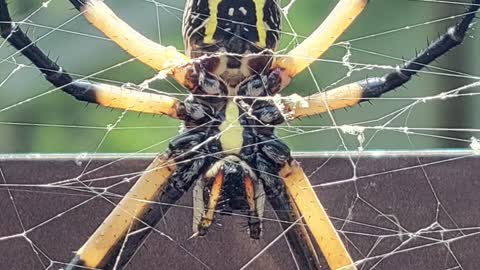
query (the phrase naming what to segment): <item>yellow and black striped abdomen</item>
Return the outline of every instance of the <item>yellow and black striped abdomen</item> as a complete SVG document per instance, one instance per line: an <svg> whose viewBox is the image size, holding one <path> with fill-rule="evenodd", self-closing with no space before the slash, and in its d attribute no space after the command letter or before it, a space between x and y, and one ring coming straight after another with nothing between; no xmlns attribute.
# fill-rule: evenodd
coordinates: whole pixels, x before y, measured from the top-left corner
<svg viewBox="0 0 480 270"><path fill-rule="evenodd" d="M254 53L259 52L265 49L275 49L278 43L280 26L280 5L277 0L188 0L185 9L183 28L184 40L187 52L192 57L198 57L205 54L217 52L224 52L238 54Z"/></svg>

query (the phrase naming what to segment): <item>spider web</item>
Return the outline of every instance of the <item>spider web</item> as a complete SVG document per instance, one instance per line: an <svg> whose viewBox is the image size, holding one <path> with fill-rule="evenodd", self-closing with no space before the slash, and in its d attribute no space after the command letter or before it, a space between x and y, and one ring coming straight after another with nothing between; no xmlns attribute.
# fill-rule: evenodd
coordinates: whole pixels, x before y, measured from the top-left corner
<svg viewBox="0 0 480 270"><path fill-rule="evenodd" d="M421 72L407 86L365 105L300 121L294 121L278 128L278 136L296 153L359 269L475 269L480 262L477 255L480 242L479 177L476 167L480 150L478 109L480 84L479 30L475 23L463 45ZM128 189L156 153L162 153L170 141L179 134L179 122L170 119L80 104L51 86L27 60L1 40L0 45L0 145L0 224L0 261L5 269L46 269L63 267ZM283 95L297 93L305 96L368 77L377 76L394 69L433 39L462 16L467 1L385 0L371 2L365 12L335 46L290 85ZM172 209L140 249L127 269L259 269L294 269L295 265L274 214L268 208L264 222L264 234L260 241L250 241L246 232L246 222L243 216L220 217L206 238L191 238L192 194L186 194ZM66 1L50 0L26 4L12 1L9 6L14 19L38 45L77 79L84 78L123 86L134 83L149 91L185 98L187 92L128 56L89 25ZM168 0L140 0L127 2L106 2L124 20L151 39L182 49L180 30L184 1ZM284 1L284 21L282 44L278 54L282 55L303 39L326 17L337 1L292 1Z"/></svg>

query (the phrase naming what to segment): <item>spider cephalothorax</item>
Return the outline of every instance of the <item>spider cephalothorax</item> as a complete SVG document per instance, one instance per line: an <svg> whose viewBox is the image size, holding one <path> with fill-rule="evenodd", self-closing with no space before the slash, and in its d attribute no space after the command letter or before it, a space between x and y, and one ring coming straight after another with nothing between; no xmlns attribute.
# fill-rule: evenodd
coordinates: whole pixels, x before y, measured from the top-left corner
<svg viewBox="0 0 480 270"><path fill-rule="evenodd" d="M182 101L171 96L143 92L143 88L128 88L98 83L87 80L75 80L64 70L46 56L10 18L5 0L0 0L0 34L36 66L54 86L79 100L98 104L107 107L169 116L184 121L184 131L170 143L167 153L160 155L141 175L135 184L67 265L67 269L99 268L118 269L126 265L154 227L185 192L194 185L194 231L204 236L214 220L216 212L224 213L239 212L247 216L251 238L259 239L265 199L272 206L283 228L299 269L317 269L321 267L316 252L317 247L322 251L329 266L334 269L357 269L301 168L291 157L289 148L275 136L274 127L292 119L315 115L351 106L386 93L406 83L421 69L462 42L480 6L480 0L474 0L460 21L414 58L381 77L364 80L302 98L297 94L283 99L277 95L290 81L324 53L366 7L368 0L340 0L334 10L316 31L284 56L275 56L280 30L280 0L188 0L184 14L183 33L187 56L172 47L165 47L144 37L121 20L100 0L69 0L89 22L136 59L158 71L165 72L190 92L190 96Z"/></svg>

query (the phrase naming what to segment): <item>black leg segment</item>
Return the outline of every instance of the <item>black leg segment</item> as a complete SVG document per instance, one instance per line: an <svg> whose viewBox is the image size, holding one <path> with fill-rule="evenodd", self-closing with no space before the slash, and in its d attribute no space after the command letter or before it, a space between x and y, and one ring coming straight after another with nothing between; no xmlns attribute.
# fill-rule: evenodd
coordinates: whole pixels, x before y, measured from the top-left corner
<svg viewBox="0 0 480 270"><path fill-rule="evenodd" d="M258 177L263 183L267 199L274 210L283 230L288 230L285 234L292 252L300 269L320 269L320 262L302 219L294 202L288 193L282 179L278 176L281 169L285 164L291 160L290 149L273 135L269 136L258 136L263 141L260 145L259 150L255 155L255 159L254 163Z"/></svg>
<svg viewBox="0 0 480 270"><path fill-rule="evenodd" d="M40 50L20 28L20 27L13 22L10 16L7 5L5 0L0 0L0 34L5 39L15 48L31 61L44 75L46 79L55 86L60 88L67 93L82 101L96 103L95 96L89 90L92 86L92 84L88 82L75 82L74 84L72 77Z"/></svg>
<svg viewBox="0 0 480 270"><path fill-rule="evenodd" d="M96 83L85 80L75 80L61 67L53 61L37 47L27 35L12 20L5 0L0 0L0 35L23 55L29 59L40 71L51 84L80 101L98 104L107 107L154 114L162 114L177 118L182 119L184 115L183 110L183 103L172 97L139 91L144 89L139 88L131 89L105 84Z"/></svg>
<svg viewBox="0 0 480 270"><path fill-rule="evenodd" d="M370 78L363 81L359 82L360 86L364 89L362 102L372 98L378 97L387 92L397 88L410 80L413 75L417 74L417 72L435 60L463 42L464 38L480 7L480 0L474 0L467 10L461 21L454 26L450 27L447 31L414 58L410 60L401 66L395 71L387 74L382 77Z"/></svg>

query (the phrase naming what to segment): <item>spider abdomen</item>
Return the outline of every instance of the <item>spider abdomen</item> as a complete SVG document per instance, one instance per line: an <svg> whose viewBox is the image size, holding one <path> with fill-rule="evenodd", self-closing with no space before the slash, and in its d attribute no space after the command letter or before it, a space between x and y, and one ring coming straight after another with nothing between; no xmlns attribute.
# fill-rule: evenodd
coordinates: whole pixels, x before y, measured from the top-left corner
<svg viewBox="0 0 480 270"><path fill-rule="evenodd" d="M186 50L192 58L196 58L202 55L205 51L212 52L218 52L220 48L225 48L226 52L233 53L244 54L247 50L253 53L259 52L264 49L275 49L278 43L281 17L280 6L277 0L265 0L261 1L255 0L189 0L186 5L183 21L183 32Z"/></svg>
<svg viewBox="0 0 480 270"><path fill-rule="evenodd" d="M186 52L191 58L197 59L209 68L205 70L222 79L228 85L234 87L252 75L262 73L271 68L271 58L279 40L281 14L279 0L189 0L186 4L183 21L183 32Z"/></svg>

